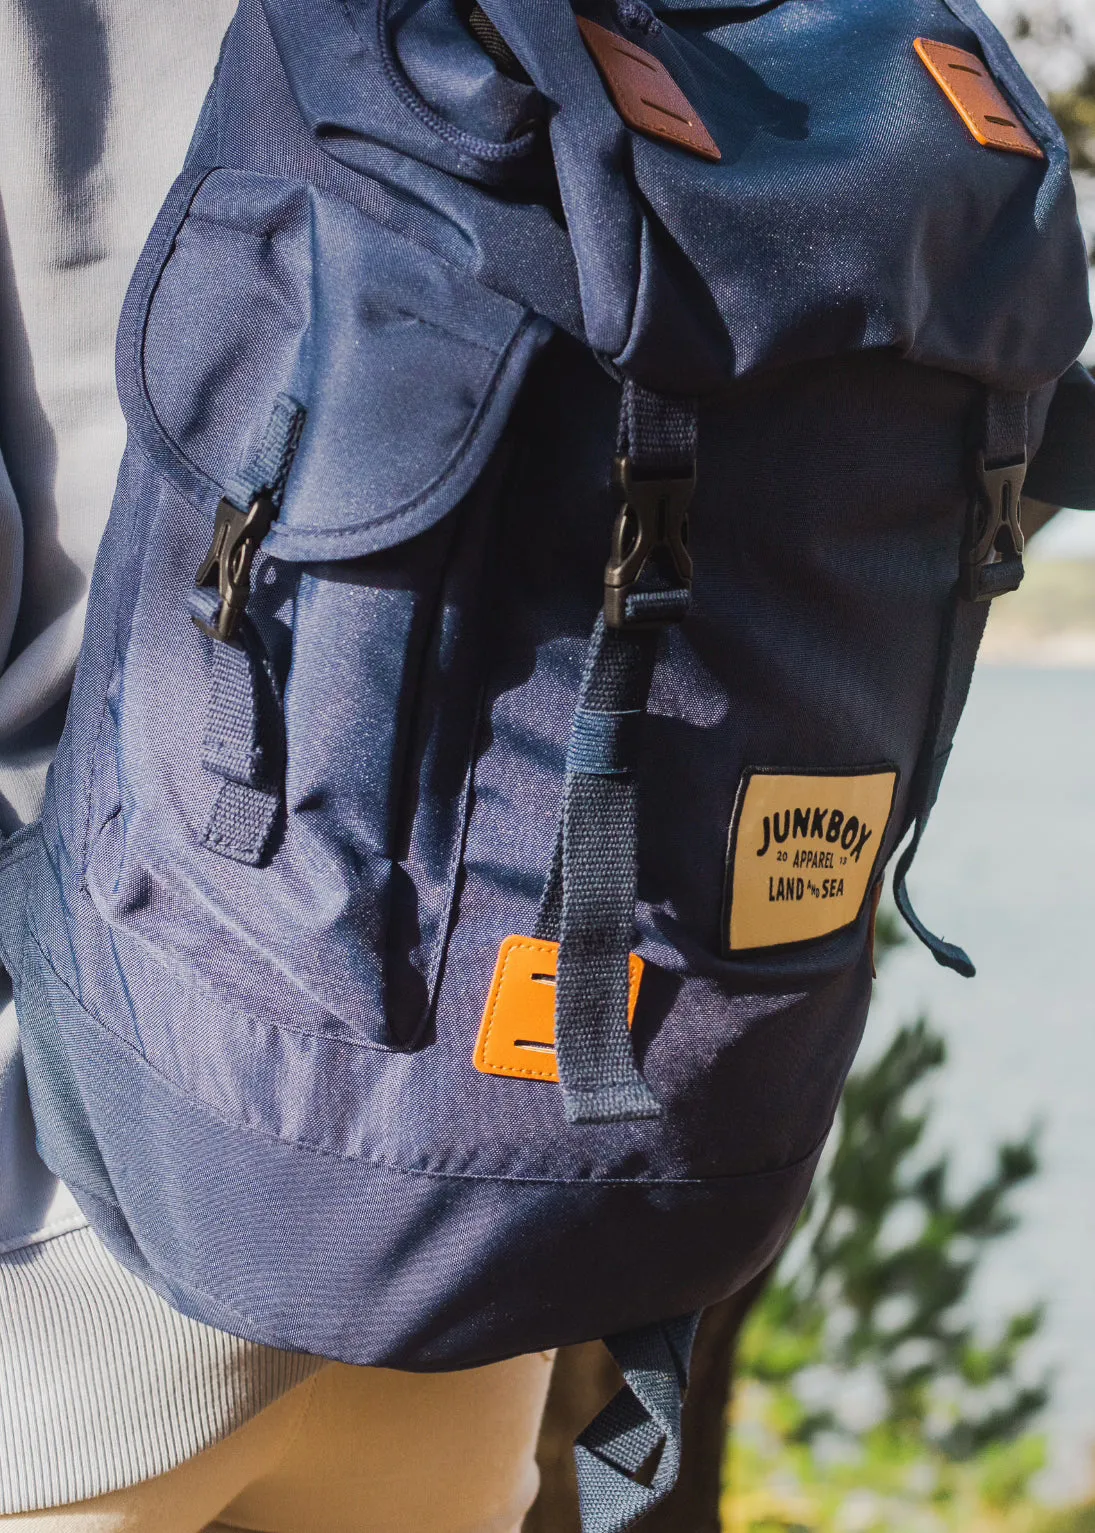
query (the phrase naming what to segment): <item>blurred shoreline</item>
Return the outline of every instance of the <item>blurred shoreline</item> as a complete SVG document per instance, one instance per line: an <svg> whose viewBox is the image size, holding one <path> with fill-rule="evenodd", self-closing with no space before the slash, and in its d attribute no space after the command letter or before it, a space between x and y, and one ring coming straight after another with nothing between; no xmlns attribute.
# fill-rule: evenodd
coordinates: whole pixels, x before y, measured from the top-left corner
<svg viewBox="0 0 1095 1533"><path fill-rule="evenodd" d="M889 958L880 976L865 1043L865 1059L876 1057L897 1026L924 1011L947 1040L950 1060L937 1085L931 1152L950 1156L958 1186L971 1187L991 1166L993 1147L1040 1123L1043 1172L1019 1195L1020 1224L986 1262L974 1301L975 1312L997 1320L1041 1299L1048 1305L1045 1329L1030 1349L1034 1379L1049 1371L1053 1396L1044 1422L1051 1466L1036 1489L1054 1503L1091 1495L1095 1423L1095 1201L1095 1159L1090 1082L1095 1053L1091 1024L1090 962L1095 832L1095 664L1045 664L1047 655L1095 653L1095 634L1068 625L1031 637L1036 612L1062 616L1061 579L1095 607L1095 561L1033 560L1022 592L997 602L989 626L998 663L978 667L947 775L910 882L914 904L930 927L967 948L979 971L971 983L941 968L911 939ZM1018 663L1004 658L1017 629L1025 637Z"/></svg>
<svg viewBox="0 0 1095 1533"><path fill-rule="evenodd" d="M985 665L1049 669L1095 669L1095 513L1063 511L1030 544L1026 577L1018 592L994 602L980 656Z"/></svg>

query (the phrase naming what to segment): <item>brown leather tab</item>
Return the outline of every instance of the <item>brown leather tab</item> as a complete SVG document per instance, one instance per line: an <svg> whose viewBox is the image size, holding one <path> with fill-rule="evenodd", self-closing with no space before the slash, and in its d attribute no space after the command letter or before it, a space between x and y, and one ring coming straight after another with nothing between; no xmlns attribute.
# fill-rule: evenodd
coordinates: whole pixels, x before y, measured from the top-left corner
<svg viewBox="0 0 1095 1533"><path fill-rule="evenodd" d="M559 1078L555 1052L555 986L559 946L557 942L518 936L507 937L502 943L473 1058L475 1066L482 1073L558 1083ZM632 953L629 959L629 1025L633 1020L643 968L642 960Z"/></svg>
<svg viewBox="0 0 1095 1533"><path fill-rule="evenodd" d="M632 129L669 142L711 161L720 161L721 152L683 93L658 59L611 31L580 16L577 21L584 40L601 73L616 108L624 122Z"/></svg>
<svg viewBox="0 0 1095 1533"><path fill-rule="evenodd" d="M1041 160L1046 158L1045 153L1023 124L990 75L987 67L979 57L960 48L921 37L914 40L914 49L977 142L987 147L1014 152Z"/></svg>

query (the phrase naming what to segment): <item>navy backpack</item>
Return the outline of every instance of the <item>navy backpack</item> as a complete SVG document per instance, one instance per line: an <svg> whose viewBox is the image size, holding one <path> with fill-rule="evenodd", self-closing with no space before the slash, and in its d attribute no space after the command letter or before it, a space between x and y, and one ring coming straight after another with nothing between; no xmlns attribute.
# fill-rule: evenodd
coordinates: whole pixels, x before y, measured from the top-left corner
<svg viewBox="0 0 1095 1533"><path fill-rule="evenodd" d="M897 903L942 963L972 973L966 954L920 925L904 887L962 708L989 601L1022 577L1019 497L1095 505L1095 384L1074 362L1089 332L1087 270L1063 142L1046 109L971 0L385 0L241 0L189 154L132 279L117 350L129 442L94 579L84 648L42 818L3 847L0 941L15 987L40 1145L114 1255L186 1314L245 1337L362 1364L445 1370L605 1336L628 1382L577 1448L586 1528L622 1530L672 1485L694 1318L774 1259L800 1211L863 1026L871 991L873 912L893 853Z"/></svg>

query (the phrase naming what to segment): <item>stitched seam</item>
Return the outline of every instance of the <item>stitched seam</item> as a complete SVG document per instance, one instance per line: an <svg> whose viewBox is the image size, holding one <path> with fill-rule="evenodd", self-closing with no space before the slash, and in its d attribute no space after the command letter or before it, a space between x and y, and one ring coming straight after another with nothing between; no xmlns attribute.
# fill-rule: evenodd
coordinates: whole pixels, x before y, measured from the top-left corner
<svg viewBox="0 0 1095 1533"><path fill-rule="evenodd" d="M484 1064L492 1066L489 1073L516 1078L526 1078L542 1080L552 1084L559 1083L558 1072L548 1073L514 1065L492 1063L489 1057L490 1041L497 1009L505 982L506 973L512 956L519 951L544 952L546 947L554 947L558 951L558 943L542 943L532 938L510 945L496 983L493 987L487 1015L487 1026L483 1038L481 1054ZM630 953L628 963L629 987L636 982L639 972L637 955ZM630 1000L629 996L629 1023L630 1019Z"/></svg>
<svg viewBox="0 0 1095 1533"><path fill-rule="evenodd" d="M518 340L531 325L532 314L525 312L503 350L496 353L498 361L488 387L482 396L465 435L444 470L410 501L384 516L333 529L293 528L275 522L270 535L270 550L278 557L279 531L295 540L336 539L356 536L359 532L373 530L404 519L411 515L436 494L459 472L482 430L484 422L507 370L508 362Z"/></svg>
<svg viewBox="0 0 1095 1533"><path fill-rule="evenodd" d="M312 1375L307 1385L307 1399L296 1426L285 1445L284 1449L278 1460L278 1468L282 1465L291 1449L299 1439L305 1425L312 1412L315 1395L322 1370Z"/></svg>
<svg viewBox="0 0 1095 1533"><path fill-rule="evenodd" d="M694 138L671 126L663 126L659 120L656 125L652 122L628 124L634 126L634 130L670 140L680 146L695 151L696 143ZM621 99L626 102L629 92L629 87L621 69L606 61L602 66L617 99L616 104L621 116L624 116L620 103ZM690 122L689 126L695 129L701 126L697 120ZM631 115L634 120L638 114L632 110ZM694 108L688 103L689 109L694 115Z"/></svg>
<svg viewBox="0 0 1095 1533"><path fill-rule="evenodd" d="M120 664L117 642L115 642L111 671L104 691L101 711L97 722L90 755L87 803L87 810L81 850L81 864L84 876L86 877L90 855L91 824L96 783L99 777L97 766L101 738L109 708L109 693Z"/></svg>
<svg viewBox="0 0 1095 1533"><path fill-rule="evenodd" d="M221 801L229 794L231 783L222 781L211 809L203 840L207 844L213 846L221 846L244 852L253 851L253 844L251 840L239 838L220 828L222 813L225 807Z"/></svg>
<svg viewBox="0 0 1095 1533"><path fill-rule="evenodd" d="M326 1370L320 1369L309 1378L304 1387L305 1397L300 1411L295 1423L269 1471L260 1477L260 1481L271 1478L282 1468L291 1451L301 1437L304 1427L313 1409L315 1395L321 1373ZM252 1533L242 1525L227 1523L228 1528L240 1527L240 1533Z"/></svg>
<svg viewBox="0 0 1095 1533"><path fill-rule="evenodd" d="M457 899L457 880L465 855L471 815L471 805L474 788L474 756L482 724L486 681L480 685L476 702L474 724L469 736L465 757L465 780L458 810L458 833L454 836L446 870L446 887L449 892L444 913L443 935L436 948L436 956L431 966L430 983L430 1007L434 1006L444 961L452 934L453 916Z"/></svg>
<svg viewBox="0 0 1095 1533"><path fill-rule="evenodd" d="M374 1156L359 1155L349 1156L297 1139L284 1139L272 1132L245 1125L225 1116L166 1075L134 1045L111 1031L87 1008L65 980L55 969L33 930L28 927L28 940L32 942L58 985L70 995L82 1013L119 1045L138 1059L172 1096L191 1105L204 1115L239 1135L270 1143L284 1144L303 1153L344 1163L356 1162L378 1171L439 1181L458 1182L468 1181L514 1185L546 1185L576 1187L626 1186L635 1188L676 1187L704 1188L716 1185L787 1175L805 1166L816 1156L830 1131L832 1119L807 1152L782 1166L703 1177L670 1177L645 1179L621 1177L560 1178L432 1171L403 1165Z"/></svg>
<svg viewBox="0 0 1095 1533"><path fill-rule="evenodd" d="M225 755L229 756L228 767L233 768L236 763L232 758L237 752L237 742L230 740L227 734L223 732L219 734L208 733L205 738L205 745L215 763L212 767L202 763L206 770L218 776L223 768L220 758ZM247 747L243 753L243 759L249 769L256 770L262 767L264 753L261 746ZM258 786L249 781L241 785L253 787Z"/></svg>
<svg viewBox="0 0 1095 1533"><path fill-rule="evenodd" d="M273 244L276 234L267 232L256 232L254 228L235 222L224 216L215 216L210 213L190 211L184 221L184 225L200 224L207 229L219 230L249 239L258 244Z"/></svg>
<svg viewBox="0 0 1095 1533"><path fill-rule="evenodd" d="M190 212L206 180L219 167L204 167L188 194L164 252L158 258L133 307L137 316L134 321L129 364L136 382L134 406L158 444L183 474L184 485L172 484L192 501L197 496L200 505L223 497L223 488L182 452L159 419L148 387L144 358L152 303L172 257L180 234L189 220L203 216ZM412 501L381 518L334 530L292 528L293 539L343 538L398 522L412 514L456 474L482 429L483 419L496 393L517 340L531 324L532 312L526 309L504 349L498 354L498 365L465 436L446 469ZM458 266L369 213L363 215L387 233L395 233L446 267L466 276ZM278 525L274 525L271 551L276 554ZM483 288L494 297L506 298L492 288ZM155 468L161 467L150 453Z"/></svg>
<svg viewBox="0 0 1095 1533"><path fill-rule="evenodd" d="M268 1020L242 1007L232 1009L233 1016L259 1029L276 1033L286 1033L323 1042L329 1040L343 1046L387 1053L394 1052L391 1045L379 1043L358 1035L299 1026L280 1020ZM193 966L175 965L167 954L138 932L132 935L135 942L179 985L192 994L221 1008L225 1008L225 1001L212 986L204 983ZM109 926L86 882L82 886L91 898L97 919ZM291 986L294 982L279 969L278 974ZM113 1029L106 1027L107 1031L116 1036ZM99 1025L105 1026L96 1016Z"/></svg>
<svg viewBox="0 0 1095 1533"><path fill-rule="evenodd" d="M397 316L407 319L448 339L484 352L496 359L499 354L497 347L481 340L473 338L425 318L410 310L398 308L394 312Z"/></svg>
<svg viewBox="0 0 1095 1533"><path fill-rule="evenodd" d="M529 128L515 139L503 142L481 139L456 127L431 109L414 88L413 83L400 66L387 31L389 0L380 0L376 7L376 43L382 66L390 88L403 105L409 110L436 136L469 157L488 162L504 162L527 155L535 145L536 128ZM342 0L342 9L351 28L360 36L346 0Z"/></svg>
<svg viewBox="0 0 1095 1533"><path fill-rule="evenodd" d="M137 384L136 395L143 407L141 412L152 428L154 436L184 473L186 478L204 487L206 494L219 491L220 487L182 453L169 434L156 412L148 386L145 367L145 351L152 304L174 253L179 236L190 215L190 211L205 182L214 170L214 166L203 169L189 189L177 220L172 220L174 226L165 251L157 256L153 269L141 290L134 327L131 363Z"/></svg>

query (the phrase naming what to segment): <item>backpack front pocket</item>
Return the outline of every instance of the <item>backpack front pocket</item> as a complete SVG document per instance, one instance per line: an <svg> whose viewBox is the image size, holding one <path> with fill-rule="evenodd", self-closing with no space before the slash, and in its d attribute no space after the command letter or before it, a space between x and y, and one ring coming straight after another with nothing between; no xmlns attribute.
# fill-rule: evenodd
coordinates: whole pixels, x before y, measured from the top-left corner
<svg viewBox="0 0 1095 1533"><path fill-rule="evenodd" d="M102 917L152 949L183 981L253 1023L382 1047L412 1044L426 1022L448 931L478 695L477 618L506 453L500 442L513 398L546 330L524 310L316 189L219 170L187 177L134 283L120 353L131 360L123 391L131 430L129 492L141 495L142 568L116 702L117 812L97 813L85 883ZM267 497L258 557L242 571L231 539ZM233 570L240 610L225 622L224 567Z"/></svg>

